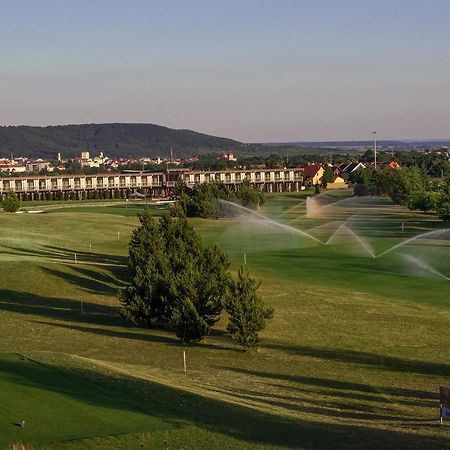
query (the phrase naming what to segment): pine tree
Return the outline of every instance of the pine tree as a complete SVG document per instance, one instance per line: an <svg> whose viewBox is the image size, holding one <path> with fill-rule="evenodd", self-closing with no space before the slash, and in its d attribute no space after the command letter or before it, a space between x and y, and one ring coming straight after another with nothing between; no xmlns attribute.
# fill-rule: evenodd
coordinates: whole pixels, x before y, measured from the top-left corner
<svg viewBox="0 0 450 450"><path fill-rule="evenodd" d="M198 340L208 333L210 328L220 317L230 278L228 273L229 261L225 254L215 245L204 249L198 235L185 218L163 217L159 219L153 218L147 213L140 217L141 226L134 231L129 244L129 259L128 264L131 278L129 286L119 294L122 305L122 315L129 320L141 326L150 326L156 322L170 324L176 331L178 337L187 342Z"/></svg>
<svg viewBox="0 0 450 450"><path fill-rule="evenodd" d="M264 195L261 191L256 189L251 186L250 181L246 179L241 184L239 190L237 194L237 199L242 206L252 209L258 209L265 201Z"/></svg>
<svg viewBox="0 0 450 450"><path fill-rule="evenodd" d="M9 190L6 195L4 199L1 203L1 205L5 212L15 213L19 209L20 205L20 202L13 191Z"/></svg>
<svg viewBox="0 0 450 450"><path fill-rule="evenodd" d="M229 322L226 330L231 334L234 341L246 349L257 346L259 342L259 332L265 328L267 319L273 317L273 309L265 307L261 298L257 294L257 290L259 286L254 279L250 278L248 271L241 267L238 273L238 278L230 284L230 291L226 306L229 317Z"/></svg>
<svg viewBox="0 0 450 450"><path fill-rule="evenodd" d="M332 168L327 165L326 164L322 178L322 186L326 188L328 184L334 182L334 174Z"/></svg>

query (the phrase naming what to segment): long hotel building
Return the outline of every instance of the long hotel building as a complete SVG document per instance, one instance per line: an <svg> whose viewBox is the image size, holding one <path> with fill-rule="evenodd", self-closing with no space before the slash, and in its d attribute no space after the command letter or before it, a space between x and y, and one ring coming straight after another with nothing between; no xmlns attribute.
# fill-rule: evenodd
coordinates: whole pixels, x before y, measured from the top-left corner
<svg viewBox="0 0 450 450"><path fill-rule="evenodd" d="M216 171L202 171L186 169L171 169L161 172L138 172L106 173L91 175L79 174L37 175L10 177L0 177L0 195L4 195L12 189L22 200L70 199L93 198L100 194L101 197L118 198L123 198L133 192L140 192L151 197L167 197L171 195L176 182L180 179L187 185L191 187L201 183L216 181L222 182L229 190L238 190L240 184L245 180L249 180L252 186L266 192L283 192L300 191L303 181L303 170L298 168L292 169L247 169Z"/></svg>

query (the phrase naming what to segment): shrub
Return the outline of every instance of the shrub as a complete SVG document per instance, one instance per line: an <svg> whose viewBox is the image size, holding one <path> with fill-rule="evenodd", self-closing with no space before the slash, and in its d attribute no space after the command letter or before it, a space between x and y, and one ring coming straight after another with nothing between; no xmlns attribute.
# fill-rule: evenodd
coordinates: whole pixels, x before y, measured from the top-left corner
<svg viewBox="0 0 450 450"><path fill-rule="evenodd" d="M9 191L8 191L5 197L1 203L1 205L5 212L14 213L18 210L20 206L20 202L17 197L15 193L11 190Z"/></svg>

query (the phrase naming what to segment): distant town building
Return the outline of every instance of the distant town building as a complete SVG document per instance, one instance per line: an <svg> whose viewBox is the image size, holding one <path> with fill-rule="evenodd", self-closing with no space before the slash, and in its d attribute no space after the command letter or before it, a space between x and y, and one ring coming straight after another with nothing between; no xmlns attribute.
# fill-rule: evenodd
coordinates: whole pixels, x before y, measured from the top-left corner
<svg viewBox="0 0 450 450"><path fill-rule="evenodd" d="M305 182L305 184L312 185L321 184L322 180L322 177L324 173L324 169L322 165L310 164L306 165L304 165L300 166L304 174Z"/></svg>
<svg viewBox="0 0 450 450"><path fill-rule="evenodd" d="M105 156L103 152L101 150L99 153L96 157L92 159L89 152L87 151L83 151L79 157L77 157L73 158L73 161L76 161L80 163L81 167L100 167L105 164L109 161L109 158Z"/></svg>
<svg viewBox="0 0 450 450"><path fill-rule="evenodd" d="M7 173L21 173L26 172L26 164L24 160L20 159L19 160L13 159L9 159L3 158L5 159L0 159L0 172Z"/></svg>
<svg viewBox="0 0 450 450"><path fill-rule="evenodd" d="M29 172L39 172L42 170L47 170L52 169L51 164L51 163L42 159L38 159L36 160L27 162L26 165L26 171Z"/></svg>
<svg viewBox="0 0 450 450"><path fill-rule="evenodd" d="M327 189L344 189L348 187L346 180L342 177L340 176L336 176L333 182L327 184Z"/></svg>
<svg viewBox="0 0 450 450"><path fill-rule="evenodd" d="M220 157L220 159L230 161L237 161L237 157L231 152L224 152Z"/></svg>
<svg viewBox="0 0 450 450"><path fill-rule="evenodd" d="M355 162L351 163L343 163L336 165L333 169L333 173L337 176L342 177L345 181L349 181L350 174L360 169L367 169L366 165L360 162Z"/></svg>

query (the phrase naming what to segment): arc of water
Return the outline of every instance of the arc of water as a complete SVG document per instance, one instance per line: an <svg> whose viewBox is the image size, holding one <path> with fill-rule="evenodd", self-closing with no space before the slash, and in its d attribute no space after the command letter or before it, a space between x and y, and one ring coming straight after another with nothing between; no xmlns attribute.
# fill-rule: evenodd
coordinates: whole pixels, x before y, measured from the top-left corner
<svg viewBox="0 0 450 450"><path fill-rule="evenodd" d="M424 269L432 274L437 276L450 282L450 278L446 276L434 268L430 265L421 260L410 255L405 255L405 258L409 260L420 267Z"/></svg>
<svg viewBox="0 0 450 450"><path fill-rule="evenodd" d="M290 208L283 212L282 213L278 218L280 218L287 214L288 213L301 206L305 204L306 202L306 200Z"/></svg>
<svg viewBox="0 0 450 450"><path fill-rule="evenodd" d="M374 253L364 241L350 228L345 225L343 225L355 238L361 245L369 254L371 257L376 258L376 256Z"/></svg>
<svg viewBox="0 0 450 450"><path fill-rule="evenodd" d="M319 208L319 211L327 208L351 201L367 199L373 199L373 198L369 196L359 197L352 196L332 203L330 203Z"/></svg>
<svg viewBox="0 0 450 450"><path fill-rule="evenodd" d="M367 196L368 197L351 197L334 202L328 204L320 207L317 210L317 212L320 212L325 209L333 206L340 205L346 202L370 198L372 198ZM304 214L286 223L286 225L289 225L301 219L302 218L307 217L307 214ZM309 197L308 198L314 199L317 197Z"/></svg>
<svg viewBox="0 0 450 450"><path fill-rule="evenodd" d="M297 221L302 218L304 218L308 215L307 214L303 214L285 223L285 225L289 225Z"/></svg>
<svg viewBox="0 0 450 450"><path fill-rule="evenodd" d="M372 258L376 258L375 254L374 253L370 248L353 230L346 225L347 221L351 219L353 217L352 215L349 219L340 225L336 231L330 237L324 245L328 245L331 241L337 234L340 230L345 228L357 241L367 252Z"/></svg>
<svg viewBox="0 0 450 450"><path fill-rule="evenodd" d="M342 228L346 226L344 225L346 224L342 223L329 238L326 242L325 245L328 245L335 237Z"/></svg>
<svg viewBox="0 0 450 450"><path fill-rule="evenodd" d="M326 242L325 246L326 245L328 245L331 241L337 234L342 227L344 227L349 228L345 225L347 225L347 221L348 223L354 216L358 214L359 213L355 213L344 221L335 231L329 238Z"/></svg>
<svg viewBox="0 0 450 450"><path fill-rule="evenodd" d="M420 234L410 238L400 243L395 245L379 254L377 257L378 258L390 252L411 242L417 239L426 237L430 236L434 234L439 234L447 232L450 232L449 228L445 229L440 229Z"/></svg>
<svg viewBox="0 0 450 450"><path fill-rule="evenodd" d="M261 214L256 212L237 204L224 200L219 199L218 201L223 204L231 206L246 213L266 222L272 225L293 233L298 234L311 239L323 245L325 243L313 236L308 233L296 228L288 226L288 225L277 222Z"/></svg>

